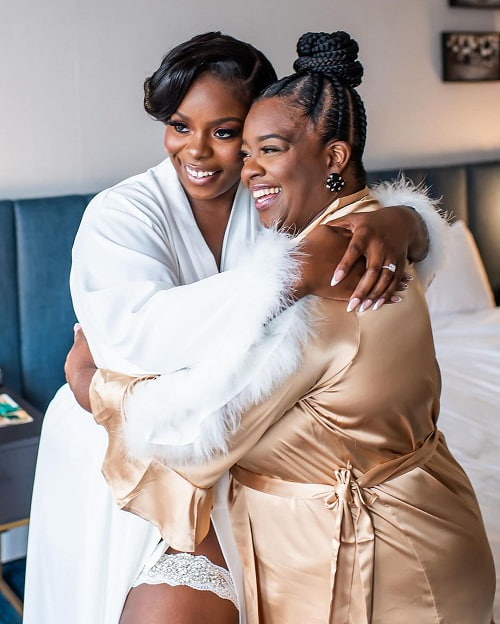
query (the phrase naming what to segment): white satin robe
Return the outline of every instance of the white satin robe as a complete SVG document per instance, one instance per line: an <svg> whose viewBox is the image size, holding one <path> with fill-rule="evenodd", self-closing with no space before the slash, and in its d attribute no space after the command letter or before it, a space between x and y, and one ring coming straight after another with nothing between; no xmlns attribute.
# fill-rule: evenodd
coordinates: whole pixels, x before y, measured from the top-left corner
<svg viewBox="0 0 500 624"><path fill-rule="evenodd" d="M185 195L169 159L161 164L98 195L87 208L74 244L70 287L76 314L89 341L97 363L135 374L176 369L206 356L216 346L216 328L233 325L235 333L242 331L241 318L231 312L244 302L244 284L239 284L236 272L218 273L216 263L198 228ZM155 526L117 508L100 471L107 441L104 430L96 425L91 415L78 406L67 384L57 392L45 415L37 465L31 515L25 596L25 624L117 624L128 590L145 561L153 554L160 535ZM221 270L231 269L246 241L252 240L259 226L253 204L245 189L239 188L224 239ZM231 533L225 524L226 511L214 511L214 523L225 554L236 584L240 575L238 559L235 567Z"/></svg>

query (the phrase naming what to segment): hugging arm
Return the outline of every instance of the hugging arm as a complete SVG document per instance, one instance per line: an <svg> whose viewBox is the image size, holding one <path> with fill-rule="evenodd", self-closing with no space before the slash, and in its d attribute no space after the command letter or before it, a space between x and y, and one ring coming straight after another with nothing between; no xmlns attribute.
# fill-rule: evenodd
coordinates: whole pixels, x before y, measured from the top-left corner
<svg viewBox="0 0 500 624"><path fill-rule="evenodd" d="M148 212L146 207L112 189L94 198L87 210L75 241L71 279L71 289L76 314L85 331L98 365L134 374L167 372L186 367L209 356L219 344L221 334L242 337L248 335L249 327L241 323L241 312L256 307L255 294L261 281L276 293L284 293L289 285L278 284L281 273L270 275L265 262L258 266L252 266L251 255L233 270L203 278L205 269L201 269L200 280L183 286L178 261L167 225ZM426 196L409 190L388 194L383 198L385 202L418 205L422 215L424 206L434 210ZM425 260L433 273L439 264L438 252L442 245L438 233L430 238L433 255ZM378 250L371 264L375 267L388 260L397 262L375 242L371 246ZM384 226L376 237L386 236L386 244L402 236L381 234ZM405 255L411 242L405 240L399 253ZM364 234L361 227L361 234L366 246L373 236ZM377 216L370 215L359 219L377 220ZM263 305L259 314L268 314ZM419 219L410 214L406 219ZM354 226L354 242L356 246L356 230ZM411 226L406 235L411 238ZM355 256L349 256L352 265ZM327 273L333 273L333 265Z"/></svg>
<svg viewBox="0 0 500 624"><path fill-rule="evenodd" d="M98 370L92 380L91 396L93 410L97 421L106 427L110 439L103 470L114 496L120 507L143 517L158 526L167 544L178 550L191 551L206 535L212 503L212 487L228 469L255 446L269 428L292 409L295 404L310 390L321 373L313 366L307 366L282 383L270 387L268 383L269 369L253 379L244 396L236 397L232 405L224 406L211 418L211 439L223 436L226 447L224 452L219 452L220 443L215 442L213 455L201 461L196 452L195 444L190 445L194 453L192 457L184 456L182 462L169 468L170 458L175 457L175 452L170 444L155 444L155 459L148 459L148 455L136 457L127 443L127 430L129 418L135 418L146 392L153 391L157 400L162 401L161 388L150 385L156 380L134 380L109 371ZM238 413L238 419L228 428L228 409ZM134 401L134 395L140 391L139 401ZM282 349L282 356L287 357L288 349ZM208 435L206 431L199 435Z"/></svg>
<svg viewBox="0 0 500 624"><path fill-rule="evenodd" d="M351 238L348 248L335 270L334 279L338 281L348 274L361 258L366 258L366 270L355 286L350 299L355 305L368 300L372 303L389 301L403 278L406 261L415 262L417 273L426 288L443 263L445 243L448 232L448 225L446 220L437 209L437 203L428 196L424 189L417 188L407 181L400 181L381 184L371 189L372 194L385 206L385 210L372 213L354 213L331 222L330 226ZM381 267L396 264L395 273Z"/></svg>
<svg viewBox="0 0 500 624"><path fill-rule="evenodd" d="M109 445L103 470L119 506L137 514L159 526L167 543L179 550L191 550L205 535L212 502L211 487L224 472L258 442L267 430L312 388L321 375L318 361L313 365L301 362L301 347L308 338L310 299L294 305L268 323L260 344L253 347L242 365L245 374L240 378L235 368L227 390L232 399L218 405L210 398L211 411L195 410L181 411L194 394L201 396L204 403L213 382L215 367L193 371L182 371L148 380L134 380L109 371L99 371L93 376L92 405L94 416L108 431ZM220 361L220 365L232 369L232 362ZM321 355L331 364L332 353ZM340 371L346 364L345 360L336 367ZM84 353L84 363L90 359Z"/></svg>
<svg viewBox="0 0 500 624"><path fill-rule="evenodd" d="M233 268L190 284L179 286L180 270L167 232L162 232L160 224L149 221L132 210L123 197L114 197L111 205L108 197L105 207L99 205L85 216L75 244L72 286L76 311L98 366L134 375L160 373L169 389L172 419L182 421L182 415L190 411L196 412L201 420L230 399L229 393L244 385L253 368L242 368L252 346L261 340L267 321L291 302L294 283L299 273L299 262L293 253L293 243L287 236L268 230L263 231L247 252L241 250ZM210 370L211 382L204 391L183 394L179 380L188 378L194 387ZM241 371L237 378L232 374L234 370ZM201 265L201 273L208 271Z"/></svg>
<svg viewBox="0 0 500 624"><path fill-rule="evenodd" d="M251 346L261 343L267 322L289 303L296 278L300 271L300 263L291 251L289 239L269 231L262 232L261 238L235 268L188 285L179 286L179 269L166 232L158 224L133 210L124 197L106 197L85 216L75 244L75 260L72 272L72 287L77 315L81 321L98 366L120 370L127 374L164 373L161 378L171 408L172 422L182 422L185 412L196 412L201 422L243 388L266 357L260 349L252 353ZM194 387L202 387L205 371L210 371L212 381L200 391L187 393L182 390L189 383ZM281 340L279 332L264 342L271 353ZM178 384L181 377L187 384ZM249 352L256 356L249 359Z"/></svg>

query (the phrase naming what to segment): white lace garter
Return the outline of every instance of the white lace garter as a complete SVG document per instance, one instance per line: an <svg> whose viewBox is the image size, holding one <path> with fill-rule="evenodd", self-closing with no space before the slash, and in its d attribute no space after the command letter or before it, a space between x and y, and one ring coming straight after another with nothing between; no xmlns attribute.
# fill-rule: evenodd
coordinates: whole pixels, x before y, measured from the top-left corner
<svg viewBox="0 0 500 624"><path fill-rule="evenodd" d="M178 553L174 554L163 554L153 566L141 572L134 583L133 587L143 584L167 584L171 586L185 585L197 590L210 591L221 598L230 600L238 609L238 603L235 588L230 573L225 569L213 563L206 557L202 555L193 555L189 553Z"/></svg>

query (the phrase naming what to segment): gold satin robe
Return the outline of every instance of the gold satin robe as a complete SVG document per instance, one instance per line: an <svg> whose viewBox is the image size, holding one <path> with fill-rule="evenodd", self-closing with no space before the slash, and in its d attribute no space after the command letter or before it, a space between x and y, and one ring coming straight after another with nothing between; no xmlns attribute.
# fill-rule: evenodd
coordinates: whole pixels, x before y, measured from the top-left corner
<svg viewBox="0 0 500 624"><path fill-rule="evenodd" d="M212 497L211 486L231 467L230 507L236 540L244 566L248 624L491 624L495 581L493 562L478 505L468 478L452 456L436 426L439 408L440 378L428 315L421 288L415 279L398 305L386 305L377 312L347 313L345 300L317 299L315 330L304 351L302 365L272 396L243 414L240 428L233 437L228 454L201 465L170 469L154 461L127 459L123 452L121 405L125 391L133 391L134 380L110 371L97 371L92 384L91 399L95 418L108 429L110 443L103 469L119 505L157 524L168 544L179 550L193 550L208 530ZM357 193L354 204L336 206L336 216L347 211L376 209L372 200Z"/></svg>

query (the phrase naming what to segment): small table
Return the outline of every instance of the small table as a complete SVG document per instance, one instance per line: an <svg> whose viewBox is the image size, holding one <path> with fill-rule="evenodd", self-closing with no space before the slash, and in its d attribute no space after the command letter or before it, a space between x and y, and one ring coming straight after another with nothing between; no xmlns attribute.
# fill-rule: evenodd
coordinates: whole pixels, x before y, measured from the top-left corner
<svg viewBox="0 0 500 624"><path fill-rule="evenodd" d="M34 421L22 424L0 427L0 535L6 531L29 523L29 516L38 445L43 417L42 413L32 406L15 392L5 386L0 386L0 394L7 394L29 413ZM0 549L0 591L12 605L18 613L22 614L23 606L22 602L3 578L1 560L1 547Z"/></svg>

